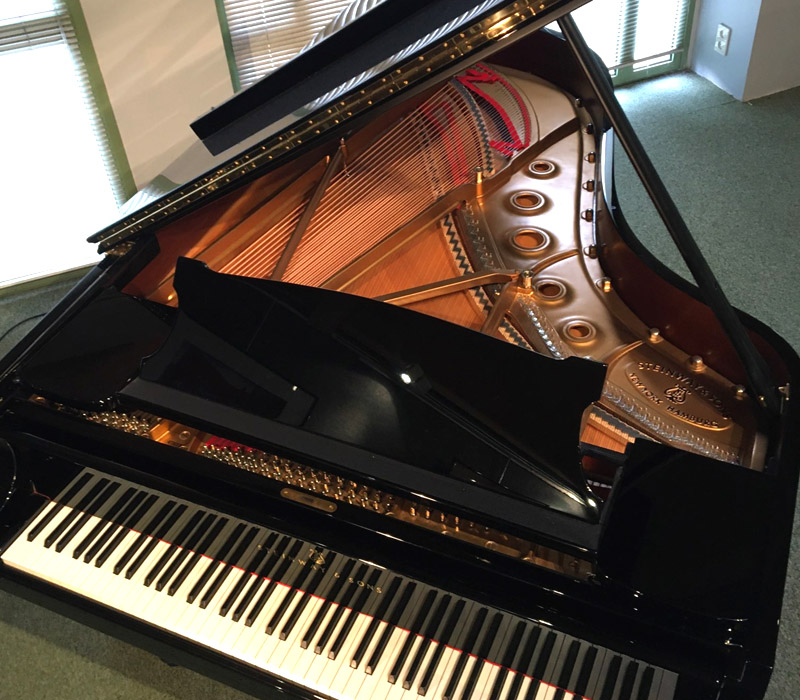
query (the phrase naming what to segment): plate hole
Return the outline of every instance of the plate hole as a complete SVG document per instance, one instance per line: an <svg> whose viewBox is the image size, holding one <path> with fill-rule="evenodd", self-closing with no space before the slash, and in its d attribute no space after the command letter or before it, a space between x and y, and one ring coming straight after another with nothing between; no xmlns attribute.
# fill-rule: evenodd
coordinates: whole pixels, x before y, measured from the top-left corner
<svg viewBox="0 0 800 700"><path fill-rule="evenodd" d="M521 251L527 253L537 252L547 247L550 241L550 237L545 231L535 228L521 229L512 233L511 241L514 246Z"/></svg>
<svg viewBox="0 0 800 700"><path fill-rule="evenodd" d="M544 206L545 200L541 194L534 192L520 192L515 194L514 194L511 201L514 206L524 211L529 212L537 210Z"/></svg>
<svg viewBox="0 0 800 700"><path fill-rule="evenodd" d="M569 323L565 327L565 333L568 339L577 342L585 342L591 340L596 334L595 328L589 323L585 321L574 321Z"/></svg>
<svg viewBox="0 0 800 700"><path fill-rule="evenodd" d="M536 160L529 165L529 172L536 176L544 176L552 174L556 168L554 163L544 160Z"/></svg>
<svg viewBox="0 0 800 700"><path fill-rule="evenodd" d="M539 296L547 300L551 301L559 299L566 295L566 290L564 285L553 280L542 280L536 286L536 290Z"/></svg>

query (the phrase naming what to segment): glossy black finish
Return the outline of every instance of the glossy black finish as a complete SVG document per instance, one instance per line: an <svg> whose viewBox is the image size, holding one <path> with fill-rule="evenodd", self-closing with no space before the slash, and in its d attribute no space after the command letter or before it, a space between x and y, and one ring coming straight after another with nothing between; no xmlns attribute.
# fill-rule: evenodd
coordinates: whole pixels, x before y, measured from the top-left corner
<svg viewBox="0 0 800 700"><path fill-rule="evenodd" d="M18 377L35 392L76 407L98 407L135 376L143 359L162 345L170 330L174 310L125 295L111 287L103 290L77 312L68 324L61 328L35 351L18 373Z"/></svg>
<svg viewBox="0 0 800 700"><path fill-rule="evenodd" d="M479 3L475 0L404 0L382 3L343 27L325 40L298 55L288 63L193 122L191 127L212 153L217 154L261 130L374 66L422 38L433 29L445 25L455 17L471 10ZM503 0L495 0L494 6L502 6ZM489 14L495 7L491 7L482 14Z"/></svg>
<svg viewBox="0 0 800 700"><path fill-rule="evenodd" d="M160 351L145 362L138 377L122 390L123 395L160 402L188 394L209 403L217 423L225 413L248 414L256 440L287 426L301 426L306 444L316 435L449 478L451 491L474 484L502 495L525 500L591 521L597 521L579 466L576 439L584 406L599 396L604 375L603 365L575 358L560 362L541 357L478 333L400 308L358 297L294 285L218 274L196 261L180 259L175 280L181 309L173 333ZM531 425L549 436L548 440L535 439ZM552 396L545 403L531 399L538 394ZM243 420L237 429L248 432Z"/></svg>
<svg viewBox="0 0 800 700"><path fill-rule="evenodd" d="M82 464L139 480L191 501L281 529L322 547L376 562L434 585L446 580L455 594L552 624L555 629L681 673L677 700L729 700L762 697L773 660L800 460L800 405L790 402L768 424L772 447L766 472L756 473L662 447L639 445L630 454L599 524L538 505L559 506L553 484L579 489L582 480L576 466L576 405L595 396L599 381L584 362L563 363L561 380L550 371L554 364L472 333L389 307L384 311L366 301L330 301L339 295L217 275L190 263L179 272L180 314L124 298L116 290L144 254L134 251L117 261L106 261L3 362L6 380L0 389L0 434L12 447L18 475L9 504L0 513L0 547L17 533L47 495L57 492ZM330 516L281 499L279 484L198 456L95 425L25 400L33 389L68 402L94 404L111 399L126 408L144 406L160 414L342 474L367 476L369 483L429 495L436 504L457 504L456 513L480 514L516 533L534 533L561 545L598 551L598 577L582 583L343 504ZM0 568L0 584L181 662L262 695L264 683L286 688L286 684L24 576ZM544 34L526 44L545 76L581 97L599 124L608 124L604 111L563 40ZM539 472L522 499L508 494L493 460L499 455L510 464L534 465ZM796 355L771 331L745 318L770 342L787 365L792 384L800 374ZM532 389L502 395L509 411L502 415L480 409L499 387L518 387L522 380ZM371 427L364 436L336 419L344 408ZM121 522L132 518L140 503L125 502L112 517ZM95 323L106 304L128 322ZM623 685L630 685L631 665L612 660ZM542 402L557 402L557 420L536 414ZM534 646L520 638L520 652L535 671ZM449 622L444 609L440 619L413 621L423 631ZM440 342L465 350L462 358L435 351ZM448 437L449 445L438 446L426 430ZM453 456L468 452L465 464L453 469ZM90 560L113 541L112 529ZM584 661L578 673L579 686L591 665ZM355 367L362 382L357 393L351 381ZM53 371L62 360L74 376ZM334 360L328 370L320 364L325 352ZM402 371L413 381L408 387L398 378ZM498 58L524 49L509 47ZM389 404L403 410L378 412ZM464 375L484 381L458 382Z"/></svg>
<svg viewBox="0 0 800 700"><path fill-rule="evenodd" d="M480 14L452 27L452 34L481 20L507 3L502 0L482 4L476 0L391 0L377 5L314 46L302 52L287 63L192 123L192 128L212 154L218 154L298 110L314 100L370 69L423 38L431 32L483 4ZM543 14L555 16L567 2L562 2ZM428 44L420 44L418 51L423 54Z"/></svg>

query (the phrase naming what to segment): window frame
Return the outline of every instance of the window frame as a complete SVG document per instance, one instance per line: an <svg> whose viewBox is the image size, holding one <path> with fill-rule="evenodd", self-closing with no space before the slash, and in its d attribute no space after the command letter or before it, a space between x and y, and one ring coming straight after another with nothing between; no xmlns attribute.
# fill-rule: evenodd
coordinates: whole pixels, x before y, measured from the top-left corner
<svg viewBox="0 0 800 700"><path fill-rule="evenodd" d="M647 68L635 69L633 65L626 65L611 71L613 85L617 87L675 72L684 70L689 63L689 57L691 45L692 33L696 10L696 0L687 0L686 23L684 28L682 44L674 53L670 54L670 58L662 63ZM629 6L642 0L628 0ZM635 24L629 30L635 32Z"/></svg>
<svg viewBox="0 0 800 700"><path fill-rule="evenodd" d="M79 0L62 0L75 35L79 57L82 62L88 79L90 95L99 116L105 136L105 145L112 161L106 165L113 167L117 179L119 192L117 198L119 207L138 191L113 110L82 8ZM104 134L97 134L101 139Z"/></svg>

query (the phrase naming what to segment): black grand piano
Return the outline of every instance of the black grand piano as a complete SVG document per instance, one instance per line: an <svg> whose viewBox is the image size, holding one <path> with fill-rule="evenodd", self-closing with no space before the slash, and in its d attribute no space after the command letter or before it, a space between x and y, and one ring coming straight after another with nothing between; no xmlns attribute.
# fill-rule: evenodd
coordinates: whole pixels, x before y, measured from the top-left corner
<svg viewBox="0 0 800 700"><path fill-rule="evenodd" d="M0 586L262 697L281 689L300 696L356 700L723 700L763 698L773 662L798 476L798 410L788 398L800 365L785 341L755 319L731 308L619 107L604 68L586 46L569 13L580 1L387 0L312 46L295 60L194 123L208 167L185 182L147 188L122 219L91 238L106 256L0 364ZM698 284L693 287L672 274L639 243L618 206L613 179L614 149L626 151Z"/></svg>

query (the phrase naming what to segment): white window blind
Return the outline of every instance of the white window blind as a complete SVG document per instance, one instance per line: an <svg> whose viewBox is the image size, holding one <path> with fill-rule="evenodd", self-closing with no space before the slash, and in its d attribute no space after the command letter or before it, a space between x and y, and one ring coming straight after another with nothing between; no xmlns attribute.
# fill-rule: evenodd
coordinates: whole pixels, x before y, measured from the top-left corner
<svg viewBox="0 0 800 700"><path fill-rule="evenodd" d="M97 260L94 248L85 243L85 237L112 220L124 195L105 136L104 128L90 91L88 75L80 57L76 36L63 0L4 0L0 7L0 93L5 107L0 112L0 151L3 155L3 166L0 170L0 245L4 253L0 258L0 285L83 265Z"/></svg>
<svg viewBox="0 0 800 700"><path fill-rule="evenodd" d="M224 0L224 7L230 34L230 38L241 87L245 88L289 60L297 53L344 8L354 0Z"/></svg>
<svg viewBox="0 0 800 700"><path fill-rule="evenodd" d="M595 0L572 14L590 46L598 53L611 71L627 66L642 68L667 60L684 49L684 41L690 4L688 0Z"/></svg>

